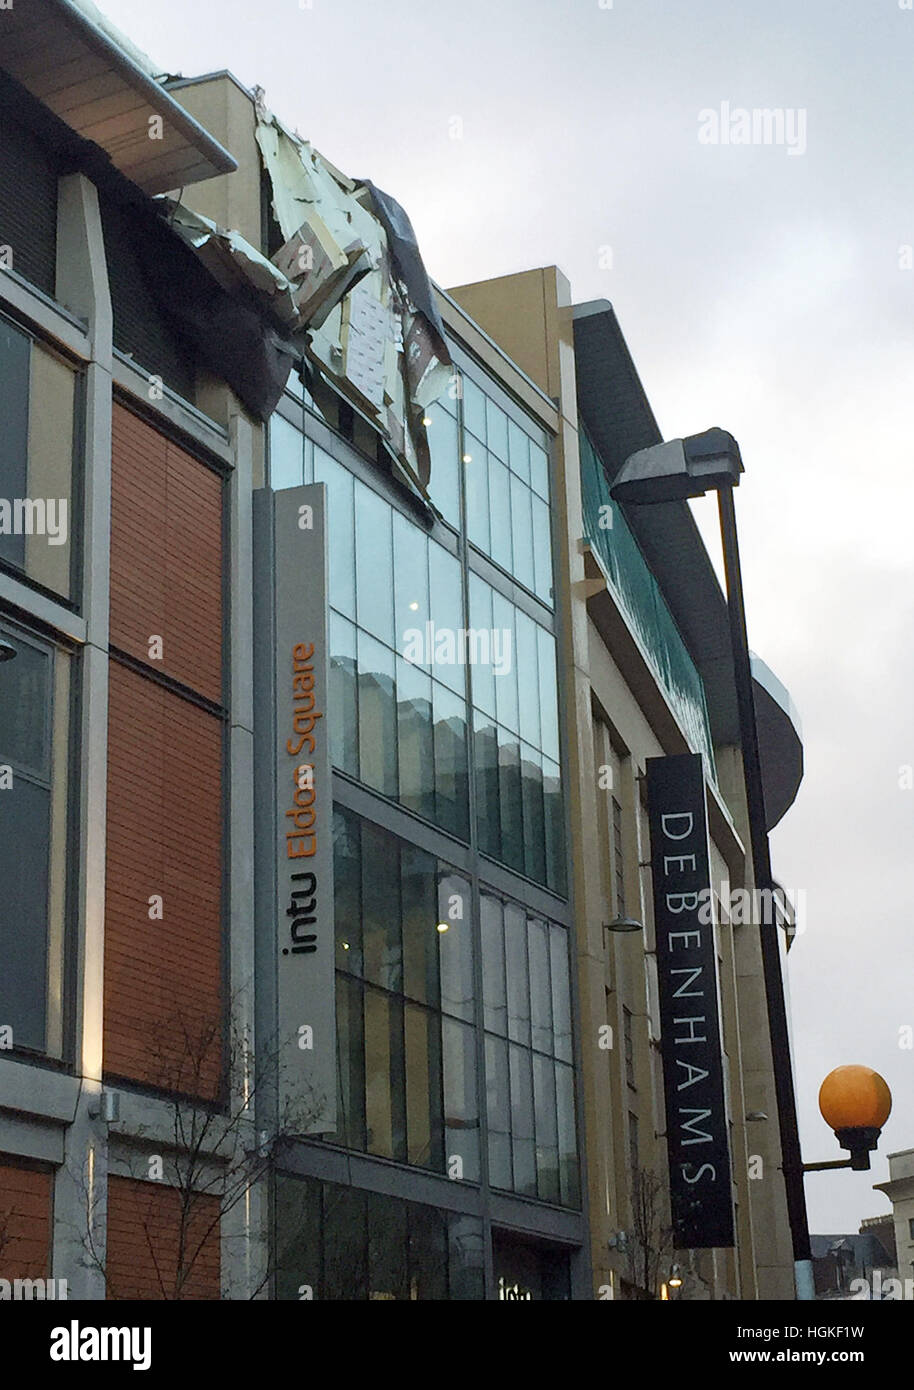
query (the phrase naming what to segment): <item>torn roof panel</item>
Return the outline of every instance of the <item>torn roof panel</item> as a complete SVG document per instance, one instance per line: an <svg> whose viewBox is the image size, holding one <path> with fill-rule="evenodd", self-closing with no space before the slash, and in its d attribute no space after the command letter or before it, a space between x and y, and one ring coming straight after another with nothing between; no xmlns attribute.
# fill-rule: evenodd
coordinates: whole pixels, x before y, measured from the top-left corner
<svg viewBox="0 0 914 1390"><path fill-rule="evenodd" d="M289 133L264 107L262 90L255 90L256 138L272 192L272 205L284 242L272 260L294 284L308 355L333 384L371 420L425 496L430 472L430 458L423 420L427 407L447 390L452 368L442 323L409 218L399 204L368 181L356 181L345 176L302 139Z"/></svg>
<svg viewBox="0 0 914 1390"><path fill-rule="evenodd" d="M104 149L116 168L149 195L233 171L238 166L232 156L180 106L158 82L150 61L115 29L88 0L17 0L3 14L3 41L0 64L17 81L80 136Z"/></svg>

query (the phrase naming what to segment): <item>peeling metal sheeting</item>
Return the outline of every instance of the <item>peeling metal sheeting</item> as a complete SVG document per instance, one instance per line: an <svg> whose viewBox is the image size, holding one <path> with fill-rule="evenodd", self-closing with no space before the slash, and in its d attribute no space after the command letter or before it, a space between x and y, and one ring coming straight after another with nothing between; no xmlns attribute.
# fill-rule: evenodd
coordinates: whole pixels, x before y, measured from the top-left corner
<svg viewBox="0 0 914 1390"><path fill-rule="evenodd" d="M236 232L219 227L215 222L191 210L166 194L156 200L173 231L196 252L199 259L221 286L230 293L235 293L244 284L264 298L267 306L283 326L293 330L300 326L300 316L296 300L295 287L281 270Z"/></svg>
<svg viewBox="0 0 914 1390"><path fill-rule="evenodd" d="M379 427L393 453L426 496L431 460L423 420L427 407L447 390L452 368L442 324L409 218L399 204L368 181L350 180L302 139L289 133L266 109L258 91L256 137L271 188L273 212L284 242L271 261L289 284L308 356L353 404Z"/></svg>

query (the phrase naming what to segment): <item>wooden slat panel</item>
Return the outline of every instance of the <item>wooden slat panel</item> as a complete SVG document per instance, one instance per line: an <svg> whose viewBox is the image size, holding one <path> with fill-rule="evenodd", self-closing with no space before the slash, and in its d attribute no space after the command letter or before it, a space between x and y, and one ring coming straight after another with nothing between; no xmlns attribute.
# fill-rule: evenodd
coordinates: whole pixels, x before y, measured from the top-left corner
<svg viewBox="0 0 914 1390"><path fill-rule="evenodd" d="M45 1278L50 1276L51 1242L52 1179L50 1172L0 1161L0 1278L11 1280L17 1278Z"/></svg>
<svg viewBox="0 0 914 1390"><path fill-rule="evenodd" d="M205 1193L189 1197L183 1218L179 1191L166 1185L113 1176L108 1181L107 1242L107 1295L115 1299L159 1300L163 1299L218 1300L220 1296L219 1198ZM186 1251L183 1280L179 1264L179 1250L182 1240Z"/></svg>
<svg viewBox="0 0 914 1390"><path fill-rule="evenodd" d="M110 667L105 960L104 1064L107 1072L157 1087L213 1097L217 1094L222 1056L218 1036L206 1045L204 1039L222 1017L222 721L114 661ZM149 919L149 898L155 894L164 898L162 920Z"/></svg>
<svg viewBox="0 0 914 1390"><path fill-rule="evenodd" d="M115 405L112 450L111 601L111 643L218 703L222 697L222 481L217 475L123 407ZM149 661L149 639L153 634L163 637L164 659L158 663Z"/></svg>

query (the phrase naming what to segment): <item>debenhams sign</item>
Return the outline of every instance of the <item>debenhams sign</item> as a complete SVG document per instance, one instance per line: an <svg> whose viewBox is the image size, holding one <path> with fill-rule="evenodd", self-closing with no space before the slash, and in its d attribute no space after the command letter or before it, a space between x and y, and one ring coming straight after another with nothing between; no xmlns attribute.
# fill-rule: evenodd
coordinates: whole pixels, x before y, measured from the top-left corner
<svg viewBox="0 0 914 1390"><path fill-rule="evenodd" d="M262 668L259 673L256 718L259 731L257 754L261 805L258 906L272 936L272 962L267 964L275 990L275 1034L270 1040L277 1059L279 1133L332 1133L336 1128L335 1001L333 906L332 800L327 701L327 562L325 540L325 486L317 484L255 495L258 638ZM271 681L269 701L265 698L267 679Z"/></svg>
<svg viewBox="0 0 914 1390"><path fill-rule="evenodd" d="M647 789L659 985L667 1137L674 1243L679 1249L729 1247L734 1244L730 1159L721 1044L715 928L700 907L710 899L710 871L703 763L700 755L688 754L647 760Z"/></svg>

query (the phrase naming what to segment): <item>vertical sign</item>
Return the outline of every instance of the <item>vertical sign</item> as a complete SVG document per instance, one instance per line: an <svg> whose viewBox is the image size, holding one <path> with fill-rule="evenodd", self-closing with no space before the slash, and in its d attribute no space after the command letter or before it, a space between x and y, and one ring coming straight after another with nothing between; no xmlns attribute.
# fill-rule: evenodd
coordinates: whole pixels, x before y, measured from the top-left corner
<svg viewBox="0 0 914 1390"><path fill-rule="evenodd" d="M719 1013L717 959L710 873L703 762L700 753L647 759L647 791L662 1038L661 1043L664 1082L671 1203L675 1245L680 1249L732 1247L734 1238L730 1161Z"/></svg>
<svg viewBox="0 0 914 1390"><path fill-rule="evenodd" d="M327 701L328 638L324 484L314 484L271 493L258 505L272 509L272 623L267 625L271 649L273 699L270 726L272 749L272 833L265 878L272 886L271 930L274 936L278 1121L280 1133L327 1133L336 1130L336 1067L331 766Z"/></svg>

